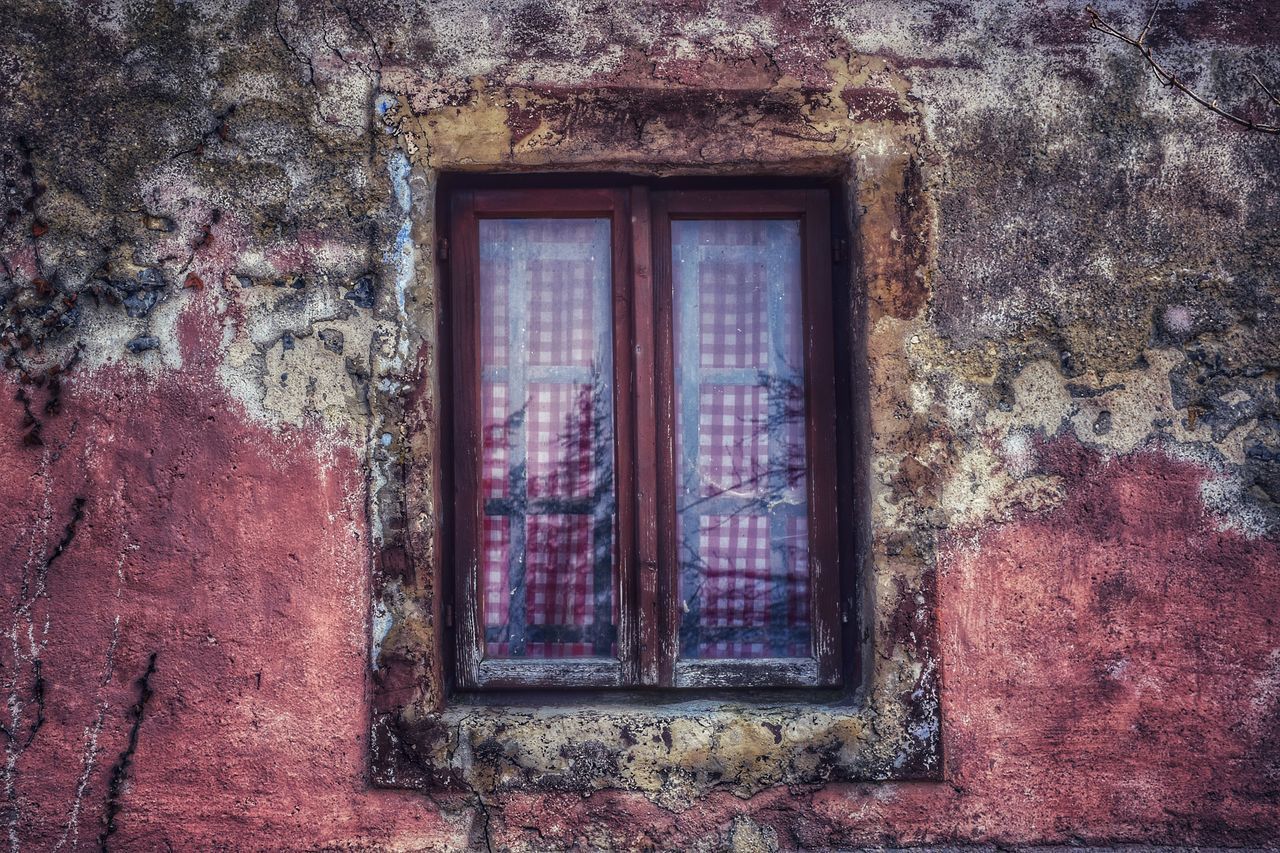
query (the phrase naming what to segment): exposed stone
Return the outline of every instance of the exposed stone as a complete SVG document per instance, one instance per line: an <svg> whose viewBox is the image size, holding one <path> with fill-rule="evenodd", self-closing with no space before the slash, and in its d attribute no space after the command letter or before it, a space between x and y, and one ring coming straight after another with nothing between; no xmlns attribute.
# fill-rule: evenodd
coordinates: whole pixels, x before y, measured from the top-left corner
<svg viewBox="0 0 1280 853"><path fill-rule="evenodd" d="M370 308L374 307L375 291L375 281L372 276L366 275L356 280L344 298L350 300L359 308Z"/></svg>
<svg viewBox="0 0 1280 853"><path fill-rule="evenodd" d="M140 335L129 340L126 344L126 348L131 352L136 354L159 348L160 344L159 338L149 335Z"/></svg>
<svg viewBox="0 0 1280 853"><path fill-rule="evenodd" d="M145 227L150 230L155 231L171 232L175 230L175 223L170 219L166 217L147 214L143 217Z"/></svg>
<svg viewBox="0 0 1280 853"><path fill-rule="evenodd" d="M138 271L135 277L128 279L112 279L107 283L118 293L129 317L137 318L146 317L156 305L165 287L165 281L161 272L154 268L145 268Z"/></svg>
<svg viewBox="0 0 1280 853"><path fill-rule="evenodd" d="M729 845L732 853L775 853L780 849L774 832L771 828L758 826L750 817L743 816L735 819L732 825L729 836Z"/></svg>
<svg viewBox="0 0 1280 853"><path fill-rule="evenodd" d="M342 331L335 329L323 329L318 332L318 337L326 349L337 354L342 354L344 345L344 337Z"/></svg>

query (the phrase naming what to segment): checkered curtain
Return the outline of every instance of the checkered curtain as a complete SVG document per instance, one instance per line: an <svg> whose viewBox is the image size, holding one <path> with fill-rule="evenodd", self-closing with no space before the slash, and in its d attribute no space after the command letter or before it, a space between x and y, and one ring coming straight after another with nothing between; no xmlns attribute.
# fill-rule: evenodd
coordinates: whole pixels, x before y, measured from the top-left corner
<svg viewBox="0 0 1280 853"><path fill-rule="evenodd" d="M683 658L805 657L810 654L809 588L800 283L800 235L797 221L673 221L678 508L681 607L680 654Z"/></svg>
<svg viewBox="0 0 1280 853"><path fill-rule="evenodd" d="M481 220L480 225L480 279L483 535L481 562L486 657L568 657L616 655L616 623L613 567L615 499L613 489L610 241L608 220Z"/></svg>

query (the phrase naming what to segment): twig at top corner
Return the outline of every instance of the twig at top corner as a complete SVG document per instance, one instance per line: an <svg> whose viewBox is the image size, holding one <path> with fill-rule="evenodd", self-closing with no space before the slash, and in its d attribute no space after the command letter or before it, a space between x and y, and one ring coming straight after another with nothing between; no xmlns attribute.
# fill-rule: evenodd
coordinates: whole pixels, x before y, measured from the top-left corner
<svg viewBox="0 0 1280 853"><path fill-rule="evenodd" d="M1244 128L1272 135L1280 135L1280 124L1269 124L1259 123L1218 106L1217 99L1210 101L1193 90L1182 81L1175 72L1160 63L1145 41L1160 9L1162 2L1157 1L1141 32L1135 37L1125 34L1103 19L1097 10L1091 4L1084 8L1090 19L1090 28L1130 45L1143 57L1155 76L1163 85L1175 88L1206 109ZM1252 79L1274 105L1280 106L1280 99L1263 83L1257 74L1251 74Z"/></svg>

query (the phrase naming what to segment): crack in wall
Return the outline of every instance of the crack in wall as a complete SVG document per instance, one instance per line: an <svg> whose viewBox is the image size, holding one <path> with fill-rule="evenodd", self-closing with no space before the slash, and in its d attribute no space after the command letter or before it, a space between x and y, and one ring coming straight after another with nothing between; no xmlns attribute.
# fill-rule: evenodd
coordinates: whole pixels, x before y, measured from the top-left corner
<svg viewBox="0 0 1280 853"><path fill-rule="evenodd" d="M116 819L122 811L124 790L137 747L147 705L153 694L151 679L155 675L158 652L152 651L149 656L146 668L136 683L138 688L138 698L130 710L132 721L128 735L127 743L112 768L107 787L103 812L104 827L99 839L100 849L106 853L111 837L118 829Z"/></svg>

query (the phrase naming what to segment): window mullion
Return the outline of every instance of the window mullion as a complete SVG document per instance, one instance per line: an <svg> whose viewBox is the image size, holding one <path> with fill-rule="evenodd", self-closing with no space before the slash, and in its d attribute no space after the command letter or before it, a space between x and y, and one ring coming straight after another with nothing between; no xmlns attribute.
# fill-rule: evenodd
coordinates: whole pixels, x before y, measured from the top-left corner
<svg viewBox="0 0 1280 853"><path fill-rule="evenodd" d="M657 658L658 684L669 687L674 685L679 621L678 594L679 549L676 527L677 491L678 487L674 429L675 382L673 345L673 301L669 215L667 211L667 195L655 191L650 197L650 252L655 329L654 334L655 440L654 451L657 473L657 594L655 598L655 619L657 638L653 652Z"/></svg>
<svg viewBox="0 0 1280 853"><path fill-rule="evenodd" d="M631 318L630 313L633 260L625 190L613 191L612 240L614 375L615 403L614 436L617 563L618 641L623 683L637 683L639 634L636 598L636 514L635 483L636 412L640 409L634 394L634 367L631 351Z"/></svg>
<svg viewBox="0 0 1280 853"><path fill-rule="evenodd" d="M637 545L637 598L639 637L638 680L640 684L652 686L660 684L660 666L661 630L659 616L659 572L658 461L655 374L657 369L654 330L654 285L650 195L647 187L637 186L630 190L631 222L631 289L634 372L636 481L635 486Z"/></svg>

